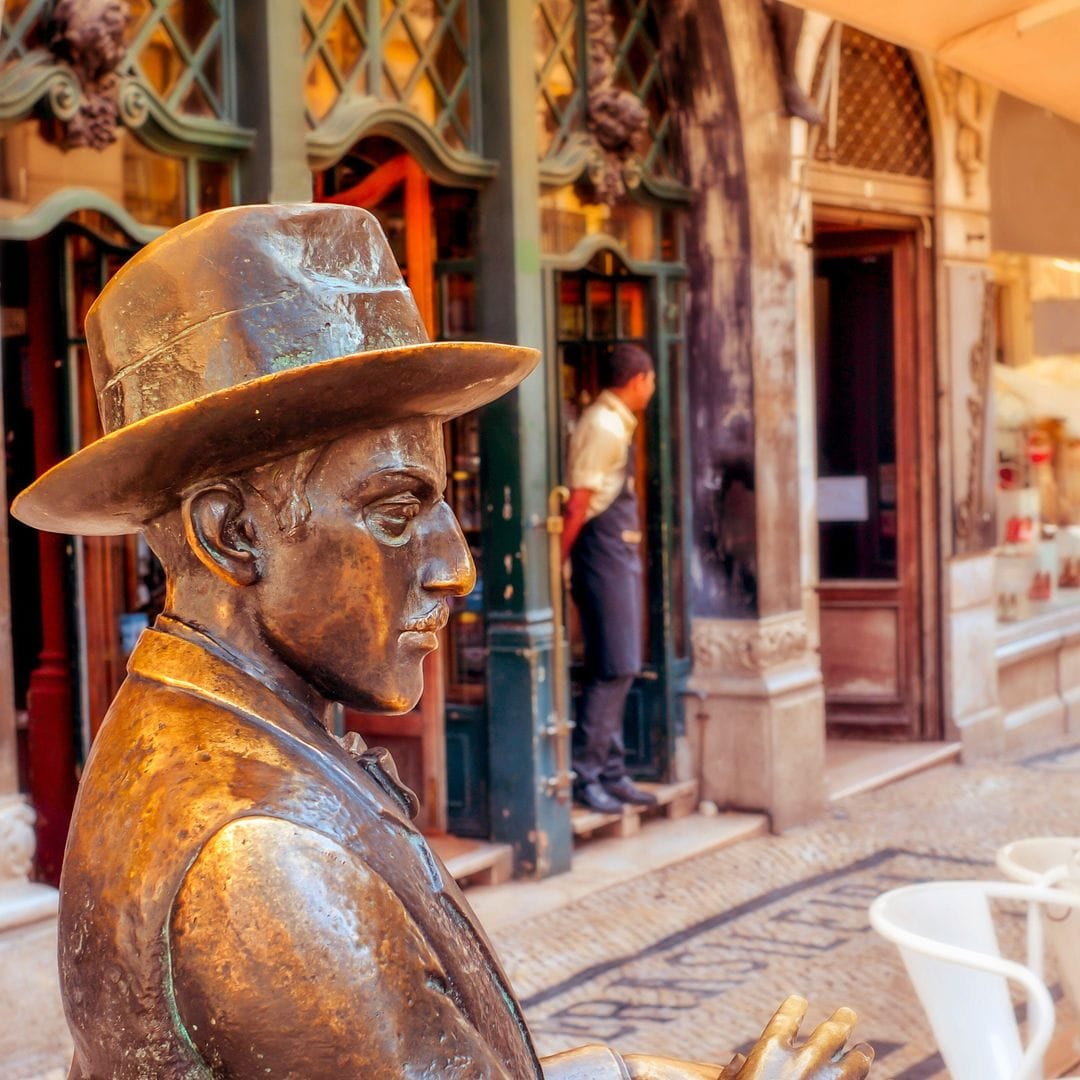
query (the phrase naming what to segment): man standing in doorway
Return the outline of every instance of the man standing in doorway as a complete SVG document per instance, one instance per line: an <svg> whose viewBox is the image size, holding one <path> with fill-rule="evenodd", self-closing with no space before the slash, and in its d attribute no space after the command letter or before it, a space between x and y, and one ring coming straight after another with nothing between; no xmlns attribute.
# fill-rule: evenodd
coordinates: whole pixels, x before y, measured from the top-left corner
<svg viewBox="0 0 1080 1080"><path fill-rule="evenodd" d="M585 680L574 735L575 798L587 807L607 813L620 813L623 803L650 805L656 798L635 785L626 772L623 721L626 698L642 661L642 571L640 548L642 538L635 484L634 436L638 416L653 397L656 375L651 355L638 345L620 344L608 358L603 390L582 415L570 441L568 479L571 492L564 521L563 556L571 558L572 594L579 610L585 647Z"/></svg>

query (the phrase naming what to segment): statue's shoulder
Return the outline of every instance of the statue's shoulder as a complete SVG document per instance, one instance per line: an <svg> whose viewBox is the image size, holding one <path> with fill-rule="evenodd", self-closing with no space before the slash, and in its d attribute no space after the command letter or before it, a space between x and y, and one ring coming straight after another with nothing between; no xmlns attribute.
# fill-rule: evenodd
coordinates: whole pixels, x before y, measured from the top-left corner
<svg viewBox="0 0 1080 1080"><path fill-rule="evenodd" d="M422 931L392 887L358 854L316 829L283 818L261 815L232 820L209 838L185 876L173 907L169 930L173 985L179 1014L204 1059L227 1063L236 1075L255 1075L256 1058L270 1060L285 1073L294 1064L307 1075L338 1075L311 1059L327 1052L346 1075L392 1075L409 1043L394 1049L381 1043L389 1017L395 1026L419 1024L430 1030L444 1030L456 1011L446 993L447 977L434 942ZM343 1041L328 1036L344 1020ZM272 1017L272 1023L251 1025L251 1016Z"/></svg>

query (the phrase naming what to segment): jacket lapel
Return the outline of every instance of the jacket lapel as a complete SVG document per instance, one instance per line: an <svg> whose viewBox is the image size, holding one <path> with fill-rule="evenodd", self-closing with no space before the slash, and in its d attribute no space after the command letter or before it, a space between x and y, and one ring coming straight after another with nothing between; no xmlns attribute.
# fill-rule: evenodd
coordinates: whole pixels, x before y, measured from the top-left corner
<svg viewBox="0 0 1080 1080"><path fill-rule="evenodd" d="M541 1074L521 1008L487 938L459 888L409 819L413 794L400 783L388 751L343 745L298 704L295 709L212 647L213 643L187 626L162 617L157 625L180 633L145 630L127 666L130 674L200 697L258 726L266 737L286 746L299 767L335 792L342 805L365 820L356 838L340 837L350 847L361 844L356 853L390 884L441 960L473 1025L501 1051L516 1076Z"/></svg>

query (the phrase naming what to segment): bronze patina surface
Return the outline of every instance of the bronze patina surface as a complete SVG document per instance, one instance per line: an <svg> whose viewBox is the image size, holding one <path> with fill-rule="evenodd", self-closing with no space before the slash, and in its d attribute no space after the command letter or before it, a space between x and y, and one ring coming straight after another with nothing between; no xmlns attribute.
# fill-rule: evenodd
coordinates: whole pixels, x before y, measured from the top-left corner
<svg viewBox="0 0 1080 1080"><path fill-rule="evenodd" d="M449 599L472 589L475 571L458 523L444 500L443 421L503 394L536 366L535 351L488 344L430 345L377 223L362 210L337 206L240 207L207 215L166 234L121 269L88 317L87 331L107 436L42 477L15 502L16 516L45 529L106 533L142 529L168 571L166 611L137 644L125 681L98 734L82 779L61 882L59 972L76 1049L71 1076L80 1080L467 1078L858 1078L869 1070L869 1050L843 1051L855 1017L843 1009L798 1048L793 1042L805 1003L789 998L748 1057L725 1067L618 1053L598 1044L539 1062L513 992L467 902L409 819L417 807L385 752L335 740L324 724L332 701L390 714L412 708L422 689L421 663L447 619Z"/></svg>

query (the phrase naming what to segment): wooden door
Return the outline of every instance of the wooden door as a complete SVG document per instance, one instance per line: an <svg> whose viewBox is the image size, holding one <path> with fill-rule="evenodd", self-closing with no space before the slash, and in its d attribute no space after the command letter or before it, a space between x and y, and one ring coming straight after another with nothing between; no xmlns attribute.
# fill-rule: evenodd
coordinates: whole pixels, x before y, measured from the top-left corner
<svg viewBox="0 0 1080 1080"><path fill-rule="evenodd" d="M914 231L882 231L820 234L815 242L814 304L816 345L821 654L829 732L914 739L936 734L936 699L927 676L934 666L928 648L937 614L926 605L925 575L933 573L933 551L927 543L928 509L933 507L932 393L926 409L928 385L932 383L927 335L920 330L929 313L920 310L918 250Z"/></svg>

